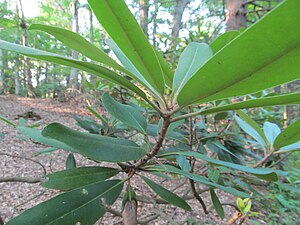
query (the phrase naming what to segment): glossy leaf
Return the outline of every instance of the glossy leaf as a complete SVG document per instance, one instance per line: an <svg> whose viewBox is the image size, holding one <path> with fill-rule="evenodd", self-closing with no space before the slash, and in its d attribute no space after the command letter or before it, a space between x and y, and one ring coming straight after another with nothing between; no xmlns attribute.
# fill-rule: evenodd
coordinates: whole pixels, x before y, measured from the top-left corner
<svg viewBox="0 0 300 225"><path fill-rule="evenodd" d="M231 41L239 35L241 33L238 31L229 31L221 35L215 40L210 44L210 46L214 54L216 53L229 43Z"/></svg>
<svg viewBox="0 0 300 225"><path fill-rule="evenodd" d="M71 169L76 168L76 161L74 156L73 153L69 153L66 161L66 167L65 165L66 170L67 170Z"/></svg>
<svg viewBox="0 0 300 225"><path fill-rule="evenodd" d="M48 181L44 182L41 186L48 188L60 190L68 190L73 189L84 186L89 184L94 183L105 180L118 174L119 172L117 169L105 167L82 167L80 168L76 168L60 171L47 175Z"/></svg>
<svg viewBox="0 0 300 225"><path fill-rule="evenodd" d="M106 210L101 204L101 199L103 199L106 204L110 205L114 203L120 194L123 186L122 180L110 180L108 181L100 182L82 187L57 196L47 201L41 203L34 207L27 210L18 216L9 221L6 225L23 225L27 224L42 225L56 225L60 224L69 225L74 225L79 222L82 225L92 225L105 214Z"/></svg>
<svg viewBox="0 0 300 225"><path fill-rule="evenodd" d="M216 210L216 211L220 217L221 218L223 219L224 217L224 210L220 201L218 197L214 191L215 190L211 188L210 190L210 194L214 207Z"/></svg>
<svg viewBox="0 0 300 225"><path fill-rule="evenodd" d="M259 133L251 126L246 122L239 117L237 116L234 117L236 121L242 130L244 131L258 142L261 146L261 147L265 149L267 145L263 138L264 137L261 137Z"/></svg>
<svg viewBox="0 0 300 225"><path fill-rule="evenodd" d="M103 94L102 98L103 104L106 110L113 116L124 123L128 126L141 132L145 134L147 129L147 122L144 116L135 108L131 106L122 104L116 101L110 96L108 92L107 92Z"/></svg>
<svg viewBox="0 0 300 225"><path fill-rule="evenodd" d="M209 45L202 43L191 42L185 49L181 55L179 59L178 65L174 75L173 84L173 88L175 99L182 88L191 77L210 59L213 54L212 50L210 49Z"/></svg>
<svg viewBox="0 0 300 225"><path fill-rule="evenodd" d="M275 181L279 180L277 174L281 176L285 176L288 174L282 171L276 171L271 169L265 168L252 168L232 163L215 159L214 159L202 154L194 152L173 152L171 153L162 154L165 156L170 155L183 155L197 158L218 166L222 166L252 174L262 179L270 181Z"/></svg>
<svg viewBox="0 0 300 225"><path fill-rule="evenodd" d="M45 128L41 134L47 138L51 138L65 144L71 152L79 153L84 156L95 160L113 162L121 162L133 160L137 160L143 157L146 153L146 151L133 142L125 139L108 137L86 133L76 131L57 123L52 123Z"/></svg>
<svg viewBox="0 0 300 225"><path fill-rule="evenodd" d="M280 133L281 132L280 128L276 124L268 122L265 122L263 127L264 133L268 141L271 145L273 145L276 138Z"/></svg>
<svg viewBox="0 0 300 225"><path fill-rule="evenodd" d="M200 183L207 185L210 187L217 188L233 195L243 197L248 197L248 194L245 193L237 190L230 187L226 187L222 185L215 183L211 182L210 180L203 176L198 175L194 173L190 173L179 169L175 167L168 165L162 165L164 166L158 165L153 166L147 167L147 170L161 171L162 172L173 173L178 174L193 180Z"/></svg>
<svg viewBox="0 0 300 225"><path fill-rule="evenodd" d="M103 78L113 83L118 84L122 86L131 90L143 98L147 98L146 97L145 93L125 78L120 76L114 72L106 68L92 63L81 61L76 60L56 54L36 49L30 48L0 40L0 49L2 49L15 52L38 59L59 64L61 65L73 67L87 72L99 77Z"/></svg>
<svg viewBox="0 0 300 225"><path fill-rule="evenodd" d="M45 25L37 24L33 24L27 29L30 30L38 30L46 32L54 36L54 37L73 50L74 50L95 61L102 63L106 65L122 72L127 73L127 70L125 69L117 63L105 53L94 45L78 34L73 32L72 31L57 27Z"/></svg>
<svg viewBox="0 0 300 225"><path fill-rule="evenodd" d="M298 9L300 6L300 1L290 0L286 0L255 24L234 39L208 61L186 84L183 88L178 97L178 103L183 106L196 102L206 102L230 97L243 95L255 92L284 83L298 79L300 76L300 69L298 65L300 64L300 29L294 29L299 26L300 16Z"/></svg>
<svg viewBox="0 0 300 225"><path fill-rule="evenodd" d="M271 97L267 97L256 99L246 100L246 101L229 104L212 108L206 109L200 112L198 114L205 115L219 112L223 112L225 111L242 109L258 107L267 106L281 105L294 104L300 104L300 93L294 93L292 94L287 94L279 95Z"/></svg>
<svg viewBox="0 0 300 225"><path fill-rule="evenodd" d="M171 192L163 187L157 184L149 179L145 177L142 177L142 178L149 187L159 196L166 201L171 204L179 207L187 211L191 211L192 210L190 206L186 203L187 202L175 194Z"/></svg>
<svg viewBox="0 0 300 225"><path fill-rule="evenodd" d="M96 0L88 0L88 2L95 14L99 22L122 51L133 64L135 67L143 76L155 90L162 94L164 93L165 85L163 74L158 58L153 48L148 41L136 20L128 8L124 1Z"/></svg>
<svg viewBox="0 0 300 225"><path fill-rule="evenodd" d="M274 148L277 149L279 149L284 146L290 145L299 141L300 141L300 119L297 120L297 121L292 124L287 128L280 133L275 140L274 144Z"/></svg>

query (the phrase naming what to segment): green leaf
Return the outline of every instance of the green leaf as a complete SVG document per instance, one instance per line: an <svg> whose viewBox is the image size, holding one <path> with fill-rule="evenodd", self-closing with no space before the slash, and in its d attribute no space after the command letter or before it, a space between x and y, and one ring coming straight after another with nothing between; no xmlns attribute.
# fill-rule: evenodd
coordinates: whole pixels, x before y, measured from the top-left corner
<svg viewBox="0 0 300 225"><path fill-rule="evenodd" d="M47 138L51 138L65 144L71 152L75 152L92 159L95 160L113 162L121 162L133 160L137 160L143 157L146 153L146 151L133 142L125 139L108 137L102 136L76 131L57 123L52 123L45 128L41 134Z"/></svg>
<svg viewBox="0 0 300 225"><path fill-rule="evenodd" d="M249 135L253 138L260 144L263 149L266 149L267 145L267 144L264 140L262 136L250 125L246 122L237 116L234 116L235 119L237 123L240 127L243 130Z"/></svg>
<svg viewBox="0 0 300 225"><path fill-rule="evenodd" d="M175 101L179 93L182 88L195 73L196 72L211 58L213 54L212 51L208 45L204 43L201 43L191 42L185 49L182 53L179 59L178 65L174 75L173 84L173 88Z"/></svg>
<svg viewBox="0 0 300 225"><path fill-rule="evenodd" d="M214 113L227 111L232 110L244 109L249 108L259 107L266 106L282 105L291 104L300 104L300 93L295 93L291 94L285 94L272 97L266 97L258 99L253 99L235 103L212 108L206 109L198 113L204 115L205 115Z"/></svg>
<svg viewBox="0 0 300 225"><path fill-rule="evenodd" d="M57 39L70 48L74 50L95 61L102 63L106 65L122 72L127 73L127 70L125 69L117 63L105 53L94 45L78 34L71 31L65 29L52 26L43 25L39 24L33 24L27 29L30 30L38 30L46 32L52 35Z"/></svg>
<svg viewBox="0 0 300 225"><path fill-rule="evenodd" d="M76 161L74 155L71 153L69 153L69 154L66 161L66 167L65 165L66 170L67 170L71 169L76 168Z"/></svg>
<svg viewBox="0 0 300 225"><path fill-rule="evenodd" d="M243 120L257 132L258 136L260 136L263 140L264 143L268 143L268 141L265 135L265 134L261 128L258 123L257 123L249 116L241 110L238 110L237 112L240 118Z"/></svg>
<svg viewBox="0 0 300 225"><path fill-rule="evenodd" d="M280 128L276 125L277 124L271 123L267 121L268 122L265 122L263 127L264 133L268 141L271 145L273 145L276 138L280 133L281 132Z"/></svg>
<svg viewBox="0 0 300 225"><path fill-rule="evenodd" d="M244 199L245 207L243 211L243 214L247 214L251 209L252 204L250 199L249 198L245 198L247 199Z"/></svg>
<svg viewBox="0 0 300 225"><path fill-rule="evenodd" d="M239 198L237 198L236 202L237 206L241 213L242 211L243 213L243 211L245 207L245 205L243 199Z"/></svg>
<svg viewBox="0 0 300 225"><path fill-rule="evenodd" d="M24 55L34 58L42 60L76 68L90 73L114 83L122 86L134 92L143 98L147 98L146 97L145 93L125 78L106 68L92 63L80 61L76 60L56 54L36 49L30 48L0 40L0 49L4 49L10 51L17 52Z"/></svg>
<svg viewBox="0 0 300 225"><path fill-rule="evenodd" d="M300 15L298 9L300 6L300 1L290 0L286 0L255 24L238 36L223 48L208 61L186 84L183 88L178 97L178 101L179 105L184 106L196 102L206 102L230 97L243 95L255 92L284 83L298 79L300 76L300 69L298 65L300 64L300 29L294 29L299 25Z"/></svg>
<svg viewBox="0 0 300 225"><path fill-rule="evenodd" d="M4 116L0 115L0 120L1 120L6 123L14 127L16 127L16 125L12 122L6 118Z"/></svg>
<svg viewBox="0 0 300 225"><path fill-rule="evenodd" d="M47 138L42 135L42 131L33 128L23 127L17 127L17 130L24 135L28 137L32 140L49 146L54 147L58 149L61 149L69 151L71 150L71 148L63 143L53 139Z"/></svg>
<svg viewBox="0 0 300 225"><path fill-rule="evenodd" d="M107 92L103 94L102 98L103 104L105 108L109 113L109 114L113 116L124 123L128 126L141 132L142 133L146 134L147 126L147 122L144 116L135 108L131 106L122 104L116 101L110 96L108 92Z"/></svg>
<svg viewBox="0 0 300 225"><path fill-rule="evenodd" d="M86 106L87 109L97 118L101 121L103 126L107 129L111 128L110 127L106 119L98 113L91 107L90 106Z"/></svg>
<svg viewBox="0 0 300 225"><path fill-rule="evenodd" d="M214 54L216 53L229 43L231 41L239 35L241 33L238 31L229 31L221 35L215 40L210 44L210 46Z"/></svg>
<svg viewBox="0 0 300 225"><path fill-rule="evenodd" d="M210 187L217 188L233 195L243 197L248 197L248 194L245 193L237 190L230 187L226 187L222 185L220 185L216 183L211 182L210 180L205 177L192 173L187 172L179 169L175 167L168 165L162 165L164 166L158 165L153 166L147 167L147 170L151 170L165 172L178 174L193 180L209 186Z"/></svg>
<svg viewBox="0 0 300 225"><path fill-rule="evenodd" d="M274 142L274 148L276 149L280 149L280 148L297 142L300 141L300 131L299 133L300 127L300 119L297 120L297 121L292 124L287 128L280 133L277 137Z"/></svg>
<svg viewBox="0 0 300 225"><path fill-rule="evenodd" d="M185 200L161 186L147 178L142 176L142 178L147 185L159 196L166 201L171 204L179 207L187 211L191 211L192 210L190 206L187 204Z"/></svg>
<svg viewBox="0 0 300 225"><path fill-rule="evenodd" d="M119 172L117 169L105 167L82 167L78 168L75 168L61 171L57 172L47 175L48 179L48 181L44 182L41 186L48 188L60 190L68 190L73 189L84 186L90 184L105 180L118 174Z"/></svg>
<svg viewBox="0 0 300 225"><path fill-rule="evenodd" d="M140 27L135 18L131 13L124 1L96 0L88 0L88 2L95 14L99 22L122 51L133 64L135 67L143 76L155 90L164 95L165 84L162 69L158 60L158 58L153 48L149 43L146 37Z"/></svg>
<svg viewBox="0 0 300 225"><path fill-rule="evenodd" d="M47 201L41 203L34 207L27 210L18 216L9 221L6 225L23 225L27 224L42 225L56 225L60 224L69 225L74 225L79 222L82 225L92 225L105 214L106 210L101 204L101 200L104 200L107 205L112 205L116 200L120 194L123 186L123 182L119 180L110 180L108 181L100 182L82 187L57 196Z"/></svg>
<svg viewBox="0 0 300 225"><path fill-rule="evenodd" d="M280 171L276 171L271 169L265 168L259 168L261 169L255 168L251 168L244 166L224 161L214 159L202 154L194 152L173 152L169 153L166 153L160 156L177 155L182 155L199 158L200 159L206 161L215 165L227 167L232 169L246 172L254 175L268 181L277 181L278 179L277 173L281 176L285 176L288 174L287 173Z"/></svg>
<svg viewBox="0 0 300 225"><path fill-rule="evenodd" d="M180 167L183 171L187 171L187 172L191 171L191 167L189 162L186 158L185 156L180 155L176 157L177 162Z"/></svg>
<svg viewBox="0 0 300 225"><path fill-rule="evenodd" d="M295 151L299 151L300 149L300 141L298 142L297 142L293 144L282 147L278 150L277 149L276 153L283 153Z"/></svg>
<svg viewBox="0 0 300 225"><path fill-rule="evenodd" d="M216 210L216 211L221 218L223 219L224 217L224 210L220 201L217 195L215 194L214 189L211 188L210 191L211 198L214 206Z"/></svg>

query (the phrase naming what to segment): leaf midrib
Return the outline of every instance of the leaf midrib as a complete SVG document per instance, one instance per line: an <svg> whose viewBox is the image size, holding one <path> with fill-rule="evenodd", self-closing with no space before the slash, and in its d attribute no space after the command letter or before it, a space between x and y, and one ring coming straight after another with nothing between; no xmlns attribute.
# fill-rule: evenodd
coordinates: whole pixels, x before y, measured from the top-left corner
<svg viewBox="0 0 300 225"><path fill-rule="evenodd" d="M114 16L115 20L125 35L125 36L127 40L130 44L130 47L133 49L137 49L133 46L132 41L129 36L128 36L123 28L123 27L119 21L117 16L116 15L116 14L107 0L105 2L105 3L110 10L111 12ZM146 70L150 79L155 85L158 90L160 90L159 86L156 81L156 80L152 78L151 74L152 74L149 69L143 61L141 56L139 52L140 51L132 51L139 57L137 57L140 63L142 63L143 67L147 69ZM160 64L158 62L158 64L160 67L161 68ZM156 54L155 55L156 57ZM157 57L156 58L157 60Z"/></svg>

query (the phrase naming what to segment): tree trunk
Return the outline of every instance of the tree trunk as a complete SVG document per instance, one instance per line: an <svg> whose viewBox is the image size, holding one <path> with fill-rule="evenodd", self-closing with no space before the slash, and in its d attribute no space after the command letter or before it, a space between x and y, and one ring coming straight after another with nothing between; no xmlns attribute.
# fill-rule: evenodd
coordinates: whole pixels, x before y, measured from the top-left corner
<svg viewBox="0 0 300 225"><path fill-rule="evenodd" d="M78 14L79 3L78 0L75 0L70 3L70 6L72 14L72 31L76 33L78 33L79 29ZM79 89L78 78L78 69L72 68L70 74L69 82L68 84L69 88L75 89L77 90ZM72 58L74 59L78 59L78 52L74 51L72 51Z"/></svg>
<svg viewBox="0 0 300 225"><path fill-rule="evenodd" d="M245 27L246 29L246 21L247 23L246 14L246 9L244 4L242 3L245 3L245 0L226 0L226 31L233 30L240 30L240 28Z"/></svg>
<svg viewBox="0 0 300 225"><path fill-rule="evenodd" d="M175 5L174 13L173 16L173 20L171 36L171 43L170 47L171 49L175 49L177 44L177 39L179 35L179 31L181 30L182 26L182 19L184 11L187 6L191 1L192 0L176 0Z"/></svg>
<svg viewBox="0 0 300 225"><path fill-rule="evenodd" d="M31 59L26 56L24 58L24 64L25 62L24 69L24 77L26 80L26 82L28 90L28 96L31 97L35 97L34 89L32 83L31 65L30 60ZM19 0L19 14L20 24L22 31L22 45L24 46L28 46L28 39L27 26L25 20L23 9L22 2L23 1Z"/></svg>
<svg viewBox="0 0 300 225"><path fill-rule="evenodd" d="M140 21L140 25L143 31L147 37L148 39L148 21L149 5L149 1L147 0L139 0L139 7Z"/></svg>

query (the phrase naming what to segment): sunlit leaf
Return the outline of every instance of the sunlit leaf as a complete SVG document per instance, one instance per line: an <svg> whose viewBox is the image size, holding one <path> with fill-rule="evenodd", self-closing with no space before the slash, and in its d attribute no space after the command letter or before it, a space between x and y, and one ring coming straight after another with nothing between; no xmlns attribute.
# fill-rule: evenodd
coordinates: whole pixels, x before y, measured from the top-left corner
<svg viewBox="0 0 300 225"><path fill-rule="evenodd" d="M298 9L300 6L300 1L290 0L286 0L259 21L239 35L216 54L189 80L183 88L178 97L178 103L183 106L198 102L204 102L252 93L300 78L300 69L298 65L300 64L300 29L294 29L299 26L300 16Z"/></svg>
<svg viewBox="0 0 300 225"><path fill-rule="evenodd" d="M267 121L268 122L265 122L263 127L264 133L268 141L272 146L276 138L280 133L281 131L277 124L271 123Z"/></svg>

